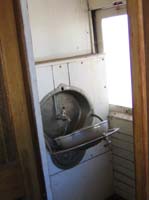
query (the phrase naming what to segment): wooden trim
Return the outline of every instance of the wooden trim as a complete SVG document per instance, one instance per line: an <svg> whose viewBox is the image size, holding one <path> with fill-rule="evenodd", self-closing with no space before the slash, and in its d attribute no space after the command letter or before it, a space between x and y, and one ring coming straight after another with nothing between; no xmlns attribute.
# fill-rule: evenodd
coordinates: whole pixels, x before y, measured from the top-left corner
<svg viewBox="0 0 149 200"><path fill-rule="evenodd" d="M25 44L28 62L29 66L28 71L32 93L32 97L34 109L34 113L36 120L36 122L38 137L40 149L40 153L42 162L42 168L44 176L47 198L48 200L52 200L53 199L51 182L50 180L49 173L49 169L47 157L47 153L44 136L42 123L42 119L41 114L39 101L38 94L38 89L36 79L36 72L34 60L32 42L31 33L29 21L28 9L27 0L20 0L21 10L22 17L23 21L23 33L25 40Z"/></svg>
<svg viewBox="0 0 149 200"><path fill-rule="evenodd" d="M149 131L148 122L149 122L148 113L149 101L148 96L149 92L148 88L149 82L149 72L147 68L147 60L149 61L147 54L147 49L145 45L149 44L149 41L146 40L147 29L143 29L145 28L144 24L144 20L148 20L149 16L148 10L143 14L143 5L146 1L149 7L149 1L141 0L129 0L128 3L128 14L130 33L131 58L132 70L132 74L133 96L133 103L134 111L133 109L134 119L134 139L135 147L134 145L135 152L135 156L136 178L136 200L145 200L149 199L149 168L148 164L149 158L149 148L148 135Z"/></svg>
<svg viewBox="0 0 149 200"><path fill-rule="evenodd" d="M147 101L147 110L144 111L148 113L149 113L149 22L148 24L149 16L149 1L145 0L142 1L143 3L142 7L143 11L143 17L144 33L144 37L145 53L145 59L146 71L144 72L144 76L146 79L146 85ZM146 166L147 174L146 172L147 179L147 183L146 188L147 192L147 198L145 199L149 199L149 117L147 119L148 124L147 135L148 137L144 138L146 145L146 151L148 155L146 158Z"/></svg>
<svg viewBox="0 0 149 200"><path fill-rule="evenodd" d="M5 157L5 159L3 160L8 161L5 163L9 163L9 157L12 153L11 160L11 161L15 161L16 160L18 156L17 157L16 141L15 143L14 129L13 124L11 118L11 113L10 109L7 95L6 84L4 80L4 76L3 71L5 67L5 64L3 56L4 56L2 48L2 44L0 40L0 103L1 101L0 110L0 129L2 140L3 145L0 147L2 151L3 147L4 147L3 158ZM6 138L9 138L7 145L5 140Z"/></svg>
<svg viewBox="0 0 149 200"><path fill-rule="evenodd" d="M18 32L21 32L20 36L22 41L20 41L22 46L22 55L25 60L26 66L22 65L24 66L26 71L27 71L27 79L23 81L28 81L29 91L30 95L28 103L29 107L29 109L31 105L32 107L33 114L32 112L31 114L35 123L35 134L37 134L35 138L39 141L34 145L39 148L40 154L40 164L38 170L42 170L41 174L39 171L40 180L41 179L42 179L40 184L43 199L53 200L52 194L51 185L49 174L49 168L47 158L47 152L44 137L42 123L41 114L38 96L38 90L36 80L36 72L33 53L32 42L30 26L29 22L28 9L27 1L25 0L19 0L19 4L21 11L19 11L20 13L20 20L18 15L18 21L21 23L17 23L17 26L21 26L22 27L18 28ZM37 160L37 166L38 164L38 158Z"/></svg>
<svg viewBox="0 0 149 200"><path fill-rule="evenodd" d="M21 172L19 163L13 163L15 164L2 168L4 169L0 169L0 178L1 176L0 183L0 194L1 198L6 200L9 199L18 199L18 196L20 199L24 197L25 192L24 191L24 186L23 182L20 177L22 177L22 173ZM11 194L10 191L13 191Z"/></svg>
<svg viewBox="0 0 149 200"><path fill-rule="evenodd" d="M29 87L30 82L27 78L27 74L28 66L26 61L25 63L25 54L26 52L24 48L22 48L26 46L19 39L17 27L18 26L20 27L22 32L24 30L19 21L16 15L21 18L21 14L20 17L18 11L19 5L17 1L13 0L5 0L1 2L0 13L1 18L0 23L1 32L0 30L1 43L1 47L3 55L3 61L5 64L3 68L3 77L5 85L5 89L7 93L8 102L10 110L12 123L13 123L14 131L18 154L20 166L20 171L22 168L22 175L21 181L25 186L26 199L28 200L33 199L40 200L44 198L41 187L44 187L44 180L42 183L40 176L40 172L42 175L42 169L40 169L40 154L38 150L37 150L38 142L35 135L36 131L34 127L34 119L32 116L33 113L31 99L30 100L31 93ZM12 177L14 182L15 177ZM35 147L35 142L37 142L37 144ZM18 21L18 23L15 22Z"/></svg>
<svg viewBox="0 0 149 200"><path fill-rule="evenodd" d="M42 165L41 158L39 143L37 131L36 121L34 107L31 85L31 83L29 71L29 67L27 51L26 46L26 42L24 30L24 26L23 19L22 15L21 8L20 0L14 0L14 10L16 22L17 31L18 39L18 43L20 52L21 64L22 64L23 78L26 96L27 103L28 109L29 120L31 125L31 130L32 136L31 134L33 144L37 170L39 183L40 183L40 193L45 200L46 197L46 192L44 178Z"/></svg>

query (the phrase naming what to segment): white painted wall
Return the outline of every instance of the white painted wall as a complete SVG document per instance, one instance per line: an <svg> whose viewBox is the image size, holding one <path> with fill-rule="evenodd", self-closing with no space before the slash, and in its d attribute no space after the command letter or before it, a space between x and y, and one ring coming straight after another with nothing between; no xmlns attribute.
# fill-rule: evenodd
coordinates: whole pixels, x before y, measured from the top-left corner
<svg viewBox="0 0 149 200"><path fill-rule="evenodd" d="M66 57L81 55L91 53L90 29L89 26L88 11L87 0L28 0L28 6L30 21L31 29L33 44L34 56L36 61L41 60Z"/></svg>
<svg viewBox="0 0 149 200"><path fill-rule="evenodd" d="M109 106L107 92L106 73L104 58L104 57L97 57L94 59L88 59L81 61L81 60L74 62L70 63L69 66L70 78L71 84L82 89L83 90L87 93L94 107L95 113L99 114L103 119L107 119L108 114L109 110Z"/></svg>
<svg viewBox="0 0 149 200"><path fill-rule="evenodd" d="M117 0L88 0L89 4L89 8L92 10L98 9L102 8L111 7L113 6L113 2L119 1ZM123 1L124 4L126 4L126 0L120 0Z"/></svg>
<svg viewBox="0 0 149 200"><path fill-rule="evenodd" d="M54 200L92 200L90 199L99 200L99 199L103 200L113 194L113 185L112 162L112 158L111 151L108 153L109 149L104 147L104 141L98 145L88 150L87 151L84 158L78 166L72 169L64 171L56 167L53 163L48 152L47 151L47 155L49 166L49 174L51 182ZM37 76L37 80L40 100L49 92L56 87L61 83L69 84L80 88L85 91L94 107L95 112L105 119L107 118L109 108L108 105L108 100L106 84L104 56L94 56L90 57L71 60L67 60L62 62L56 63L50 63L36 66ZM104 155L100 155L104 152L106 152Z"/></svg>

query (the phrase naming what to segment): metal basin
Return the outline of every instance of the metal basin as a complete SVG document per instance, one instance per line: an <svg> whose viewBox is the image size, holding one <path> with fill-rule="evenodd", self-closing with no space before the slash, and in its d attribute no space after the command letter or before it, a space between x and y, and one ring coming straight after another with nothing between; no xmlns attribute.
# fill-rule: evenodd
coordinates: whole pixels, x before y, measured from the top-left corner
<svg viewBox="0 0 149 200"><path fill-rule="evenodd" d="M55 141L59 148L64 149L68 149L82 144L88 142L97 138L102 137L104 138L105 136L108 132L108 121L106 120L102 122L94 125L92 126L88 126L79 130L76 131L68 135L55 138Z"/></svg>
<svg viewBox="0 0 149 200"><path fill-rule="evenodd" d="M83 127L88 126L92 124L93 118L92 119L91 115L93 112L92 106L85 94L80 89L62 84L57 88L51 92L42 99L41 104L41 111L43 124L44 132L47 136L53 139L60 136L64 136L75 131L76 130L80 129Z"/></svg>

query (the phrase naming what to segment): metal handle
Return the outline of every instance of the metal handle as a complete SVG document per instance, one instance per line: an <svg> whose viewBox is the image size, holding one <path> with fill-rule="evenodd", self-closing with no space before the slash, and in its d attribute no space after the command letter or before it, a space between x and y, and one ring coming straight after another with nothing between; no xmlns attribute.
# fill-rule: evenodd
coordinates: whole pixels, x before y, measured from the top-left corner
<svg viewBox="0 0 149 200"><path fill-rule="evenodd" d="M109 140L109 136L110 136L119 131L119 128L112 128L114 129L109 129L109 131L108 132L103 134L103 136L106 138L104 138L106 141L107 142L104 146L106 147L110 145L112 143L110 139Z"/></svg>
<svg viewBox="0 0 149 200"><path fill-rule="evenodd" d="M106 137L110 136L119 131L120 128L112 128L114 129L109 129L108 132L103 135Z"/></svg>

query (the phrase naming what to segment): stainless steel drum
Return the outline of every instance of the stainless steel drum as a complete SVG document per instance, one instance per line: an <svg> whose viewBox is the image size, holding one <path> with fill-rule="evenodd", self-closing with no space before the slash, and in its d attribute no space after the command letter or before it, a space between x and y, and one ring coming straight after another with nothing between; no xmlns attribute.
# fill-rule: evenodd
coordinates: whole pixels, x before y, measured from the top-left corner
<svg viewBox="0 0 149 200"><path fill-rule="evenodd" d="M88 126L92 124L93 117L89 116L93 113L93 110L91 104L88 99L83 93L81 90L61 84L58 88L51 92L46 96L45 96L41 102L41 111L44 130L45 134L49 137L51 138L55 138L59 136L63 136L68 134L85 126Z"/></svg>
<svg viewBox="0 0 149 200"><path fill-rule="evenodd" d="M46 144L49 151L52 159L56 166L60 168L65 169L71 168L77 165L82 159L85 153L86 149L91 147L97 144L103 140L105 140L111 135L117 132L120 129L116 128L109 131L108 125L108 121L104 121L98 116L94 114L91 104L86 96L80 89L61 84L58 88L51 92L46 96L45 96L41 102L41 111L44 131L46 140ZM102 122L92 125L93 117L97 117Z"/></svg>
<svg viewBox="0 0 149 200"><path fill-rule="evenodd" d="M41 110L43 126L47 145L49 152L50 150L51 157L56 166L63 169L67 169L72 167L78 164L82 159L85 153L85 150L77 150L71 151L54 156L52 152L58 150L58 146L54 140L56 138L62 136L68 135L76 130L80 129L86 126L91 126L93 119L91 115L93 112L92 106L85 94L81 90L77 88L69 86L62 84L57 88L51 92L42 99L41 104Z"/></svg>

